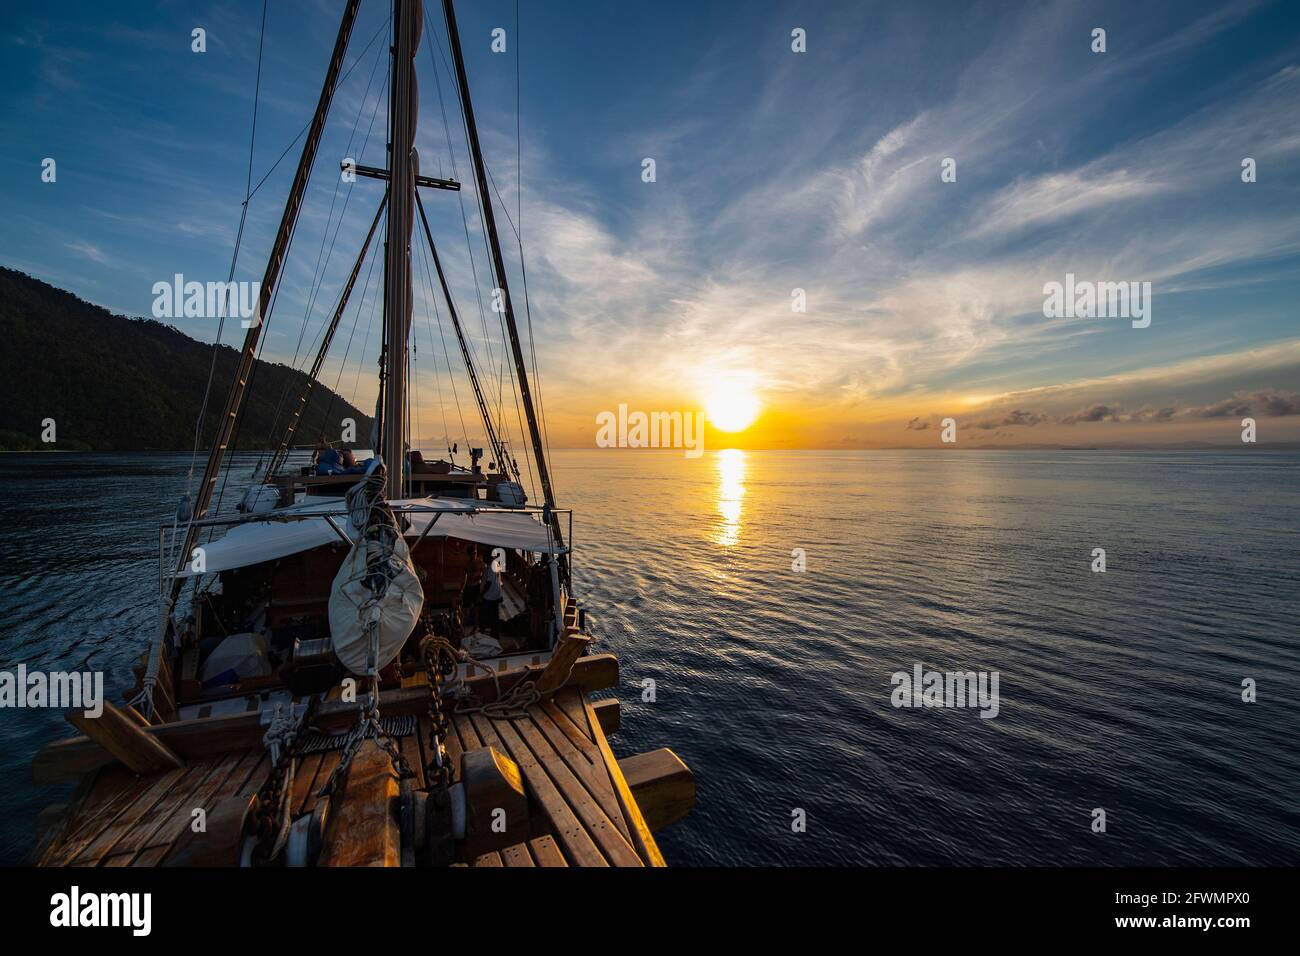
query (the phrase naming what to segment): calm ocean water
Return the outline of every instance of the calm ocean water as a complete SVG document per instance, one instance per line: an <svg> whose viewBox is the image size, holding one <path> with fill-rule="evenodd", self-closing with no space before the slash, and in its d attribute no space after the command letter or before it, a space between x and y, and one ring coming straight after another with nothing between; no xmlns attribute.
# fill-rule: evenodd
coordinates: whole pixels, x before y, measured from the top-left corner
<svg viewBox="0 0 1300 956"><path fill-rule="evenodd" d="M666 452L560 451L554 456L561 505L575 507L575 587L589 606L600 646L622 660L623 729L612 740L620 755L669 745L693 768L700 792L694 813L659 837L672 864L1300 864L1300 480L1300 454L1257 452L720 452L695 460ZM0 455L0 525L6 532L0 563L0 668L102 669L114 697L125 689L152 627L157 576L157 521L181 496L188 457L156 455ZM17 862L30 844L35 813L69 791L30 785L29 758L42 744L69 732L57 711L0 710L0 862ZM889 675L919 663L928 669L999 671L1000 713L986 720L976 710L894 709ZM1241 702L1243 678L1258 682L1258 703ZM1091 551L1106 549L1107 573L1091 573ZM1107 833L1090 830L1096 806L1107 810ZM807 573L791 571L793 548L806 551ZM791 832L793 810L806 811L807 832ZM655 681L656 701L641 701L646 678ZM232 496L249 464L234 465Z"/></svg>

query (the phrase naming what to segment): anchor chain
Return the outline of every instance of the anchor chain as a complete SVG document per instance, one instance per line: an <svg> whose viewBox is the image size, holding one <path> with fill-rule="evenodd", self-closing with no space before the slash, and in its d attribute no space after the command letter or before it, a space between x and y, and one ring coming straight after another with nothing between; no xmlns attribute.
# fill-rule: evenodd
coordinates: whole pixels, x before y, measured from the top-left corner
<svg viewBox="0 0 1300 956"><path fill-rule="evenodd" d="M423 616L427 635L422 648L429 693L428 710L430 722L429 743L431 757L425 766L425 778L428 789L433 789L435 784L443 790L451 785L451 769L446 750L445 743L450 725L450 719L445 706L442 686L444 675L454 673L457 665L457 657L449 641L442 637L435 636L432 620L426 612Z"/></svg>

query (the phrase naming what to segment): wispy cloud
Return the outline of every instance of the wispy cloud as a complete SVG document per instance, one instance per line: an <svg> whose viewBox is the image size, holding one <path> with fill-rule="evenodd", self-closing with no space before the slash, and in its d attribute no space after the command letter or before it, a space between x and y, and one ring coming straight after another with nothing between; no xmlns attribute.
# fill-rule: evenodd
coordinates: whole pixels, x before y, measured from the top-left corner
<svg viewBox="0 0 1300 956"><path fill-rule="evenodd" d="M752 373L769 405L789 410L808 433L843 435L862 424L929 441L940 406L958 403L961 420L987 436L1072 426L1209 421L1191 409L1233 408L1294 387L1294 267L1300 241L1300 42L1258 28L1274 7L1258 2L1163 8L1117 4L1090 11L1065 2L1017 6L873 7L833 3L799 11L811 30L808 54L790 53L786 11L725 10L700 30L691 10L663 33L604 35L634 66L527 70L564 39L562 25L534 20L524 63L523 197L516 193L512 60L470 63L517 301L523 278L504 213L522 216L531 315L551 416L586 422L590 408L637 395L686 403L720 373ZM223 278L240 215L260 8L220 4L203 15L213 53L181 63L190 98L217 90L232 112L211 136L182 122L186 101L138 110L134 86L108 99L123 154L77 174L99 182L82 235L59 243L79 260L166 258L162 274L203 269ZM290 359L305 315L309 342L352 256L327 253L343 199L333 166L384 100L365 56L340 92L288 265L267 350ZM330 37L323 15L285 44L285 16L272 8L254 168L257 179L307 120ZM425 203L473 345L497 386L509 375L495 314L477 314L489 274L463 146L455 145L464 191ZM1140 332L1122 322L1042 317L1042 287L1070 272L1091 278L1153 282L1153 326ZM251 204L240 265L254 274L270 243L295 150ZM428 171L450 165L428 55L422 50L421 154ZM169 42L170 28L115 12L107 39L131 52ZM378 193L359 185L340 236L360 237ZM131 201L111 195L108 169L130 169ZM1103 20L1110 29L1110 51L1091 55L1088 31ZM640 183L639 162L648 154L659 160L659 182ZM24 27L16 36L43 48L61 40ZM1242 158L1257 160L1258 183L1240 181ZM354 36L366 41L384 19L375 11ZM684 31L688 39L660 57L663 38ZM604 9L594 22L615 31L623 21ZM941 181L941 160L955 160L957 182ZM382 116L369 152L382 154ZM425 312L441 297L418 289ZM76 60L49 61L78 77ZM796 289L806 298L807 311L792 308Z"/></svg>
<svg viewBox="0 0 1300 956"><path fill-rule="evenodd" d="M97 246L91 243L84 241L75 241L66 243L66 247L72 251L96 263L103 265L108 264L109 260L106 254Z"/></svg>

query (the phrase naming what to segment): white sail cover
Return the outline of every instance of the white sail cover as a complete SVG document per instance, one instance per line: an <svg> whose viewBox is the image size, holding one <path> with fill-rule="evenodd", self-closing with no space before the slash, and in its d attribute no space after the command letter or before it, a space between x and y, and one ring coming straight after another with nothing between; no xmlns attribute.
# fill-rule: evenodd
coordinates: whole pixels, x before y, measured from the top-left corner
<svg viewBox="0 0 1300 956"><path fill-rule="evenodd" d="M423 604L423 590L411 564L407 544L399 537L388 559L390 579L381 599L377 602L365 582L367 575L367 543L361 540L355 544L334 579L329 602L329 621L332 646L341 663L352 673L362 675L368 674L368 631L373 624L378 638L376 672L389 664L399 652L415 626Z"/></svg>
<svg viewBox="0 0 1300 956"><path fill-rule="evenodd" d="M204 560L202 571L195 571L193 562L188 563L181 576L186 577L201 573L212 573L265 562L342 540L325 516L329 515L345 534L348 528L346 508L340 499L332 499L322 503L302 504L276 512L270 519L233 526L222 538L203 546ZM539 553L560 553L563 549L557 546L547 528L530 512L477 512L484 502L437 498L402 499L393 503L394 510L400 512L405 508L419 509L405 512L411 526L406 533L407 543L413 543L434 520L427 537L450 537L486 545ZM277 520L281 516L303 516L301 520Z"/></svg>

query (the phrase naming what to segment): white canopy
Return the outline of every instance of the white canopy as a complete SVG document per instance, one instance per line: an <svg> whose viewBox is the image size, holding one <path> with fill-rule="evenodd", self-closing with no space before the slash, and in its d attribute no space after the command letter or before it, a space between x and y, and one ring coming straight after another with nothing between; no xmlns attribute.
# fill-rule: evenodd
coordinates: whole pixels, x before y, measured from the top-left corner
<svg viewBox="0 0 1300 956"><path fill-rule="evenodd" d="M265 562L342 540L325 516L333 517L334 525L347 534L348 516L342 499L332 499L321 503L300 504L268 514L269 519L235 525L221 538L204 546L204 571L196 573L191 562L180 576L187 577L202 573L212 573ZM522 511L502 511L480 512L485 502L439 498L402 499L392 503L395 511L404 512L411 524L405 536L413 542L434 522L427 537L450 537L486 545L532 552L558 553L564 550L557 546L547 528L530 513Z"/></svg>

